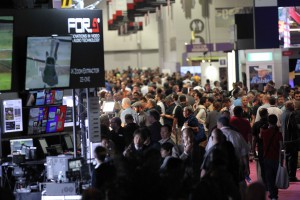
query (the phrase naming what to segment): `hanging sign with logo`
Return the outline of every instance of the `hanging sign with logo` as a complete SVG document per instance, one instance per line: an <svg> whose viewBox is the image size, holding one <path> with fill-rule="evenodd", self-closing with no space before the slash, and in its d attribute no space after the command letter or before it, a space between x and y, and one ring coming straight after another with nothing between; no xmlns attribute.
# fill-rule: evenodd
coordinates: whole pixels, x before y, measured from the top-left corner
<svg viewBox="0 0 300 200"><path fill-rule="evenodd" d="M70 73L70 88L88 88L104 86L104 63L103 36L102 11L98 10L58 10L52 9L50 10L21 10L15 15L16 39L16 48L19 49L21 53L17 54L16 58L17 66L25 66L26 58L26 40L28 36L50 36L54 34L61 36L68 35L72 36L71 68Z"/></svg>

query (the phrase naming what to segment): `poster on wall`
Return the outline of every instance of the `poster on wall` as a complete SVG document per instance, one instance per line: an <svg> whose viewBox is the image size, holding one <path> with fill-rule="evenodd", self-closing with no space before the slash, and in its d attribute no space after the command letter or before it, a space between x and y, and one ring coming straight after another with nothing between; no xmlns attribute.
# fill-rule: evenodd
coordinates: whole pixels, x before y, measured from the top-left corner
<svg viewBox="0 0 300 200"><path fill-rule="evenodd" d="M265 86L266 86L269 81L273 80L273 66L270 64L260 64L258 65L252 65L248 66L247 77L248 75L248 88L251 90L255 85L257 86L259 91L263 91Z"/></svg>
<svg viewBox="0 0 300 200"><path fill-rule="evenodd" d="M104 87L104 64L103 29L102 10L72 10L50 9L48 10L21 10L16 13L14 24L15 28L16 48L19 50L16 53L16 58L17 66L26 66L26 58L27 37L49 37L53 35L64 36L71 36L72 40L71 55L70 80L69 88L87 88ZM58 82L54 81L47 81L46 85L58 87L59 81L58 77ZM61 40L57 50L63 50L63 44L69 44ZM50 51L49 45L42 50L42 52ZM70 64L60 63L59 65L66 66ZM65 70L57 70L57 73L61 72L65 72ZM20 80L19 86L22 87L22 80ZM64 88L67 84L62 85ZM57 69L61 69L57 65ZM57 56L62 55L58 53ZM21 67L20 70L24 70Z"/></svg>
<svg viewBox="0 0 300 200"><path fill-rule="evenodd" d="M3 109L3 121L4 133L15 132L23 131L22 111L22 100L20 99L16 99L12 100L4 100L3 103L2 107Z"/></svg>

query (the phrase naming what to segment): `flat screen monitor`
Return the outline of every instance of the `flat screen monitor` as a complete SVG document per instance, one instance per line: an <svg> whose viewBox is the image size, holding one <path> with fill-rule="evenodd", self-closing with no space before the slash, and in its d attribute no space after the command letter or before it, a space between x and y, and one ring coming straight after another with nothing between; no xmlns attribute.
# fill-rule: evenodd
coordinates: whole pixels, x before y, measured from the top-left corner
<svg viewBox="0 0 300 200"><path fill-rule="evenodd" d="M48 107L39 107L37 108L30 108L29 113L28 130L28 134L39 134L44 133L46 132L46 128L48 117Z"/></svg>
<svg viewBox="0 0 300 200"><path fill-rule="evenodd" d="M13 17L11 16L0 16L0 68L0 91L7 91L11 90L12 80L12 62L13 42Z"/></svg>
<svg viewBox="0 0 300 200"><path fill-rule="evenodd" d="M48 119L46 127L46 133L61 132L64 130L64 125L66 114L66 106L51 106L50 108L49 106Z"/></svg>
<svg viewBox="0 0 300 200"><path fill-rule="evenodd" d="M16 99L12 100L3 100L2 104L3 116L3 127L4 133L15 132L23 131L23 126L22 107L22 100L20 99Z"/></svg>
<svg viewBox="0 0 300 200"><path fill-rule="evenodd" d="M66 146L68 150L72 150L73 148L73 144L72 137L69 135L65 135L64 138L66 145Z"/></svg>
<svg viewBox="0 0 300 200"><path fill-rule="evenodd" d="M72 36L60 36L54 37L50 36L48 37L27 37L27 50L26 69L25 88L26 90L46 88L64 88L69 87L70 81L71 52L72 42Z"/></svg>
<svg viewBox="0 0 300 200"><path fill-rule="evenodd" d="M48 145L46 140L44 138L40 138L39 141L39 143L44 154L47 154L47 149Z"/></svg>
<svg viewBox="0 0 300 200"><path fill-rule="evenodd" d="M295 73L299 73L300 71L300 59L297 59L295 67Z"/></svg>
<svg viewBox="0 0 300 200"><path fill-rule="evenodd" d="M46 90L46 96L45 100L46 98L45 104L47 105L62 104L63 98L63 90Z"/></svg>
<svg viewBox="0 0 300 200"><path fill-rule="evenodd" d="M80 171L82 166L83 166L83 159L81 158L75 158L73 159L69 159L68 162L69 171Z"/></svg>
<svg viewBox="0 0 300 200"><path fill-rule="evenodd" d="M299 30L300 26L300 7L298 6L295 6L291 7L278 7L278 23L279 41L280 47L288 48L289 47L299 47L300 45L300 34Z"/></svg>
<svg viewBox="0 0 300 200"><path fill-rule="evenodd" d="M201 75L201 66L181 66L180 68L180 72L181 76L185 76L189 71L192 75L198 74L196 75Z"/></svg>
<svg viewBox="0 0 300 200"><path fill-rule="evenodd" d="M30 91L28 95L26 106L38 106L45 105L45 90L40 90L38 91Z"/></svg>
<svg viewBox="0 0 300 200"><path fill-rule="evenodd" d="M73 97L71 96L64 96L63 99L63 105L67 106L66 111L66 115L65 122L64 126L67 127L73 127ZM75 96L75 100L76 110L78 109L78 96ZM79 125L79 116L77 113L76 117L77 115L76 125Z"/></svg>
<svg viewBox="0 0 300 200"><path fill-rule="evenodd" d="M26 153L26 148L34 147L33 146L33 139L31 138L29 139L18 139L10 140L11 155L12 154L18 152L25 155Z"/></svg>
<svg viewBox="0 0 300 200"><path fill-rule="evenodd" d="M113 112L114 110L114 108L115 102L109 102L105 101L104 103L103 101L103 107L102 111L105 112Z"/></svg>

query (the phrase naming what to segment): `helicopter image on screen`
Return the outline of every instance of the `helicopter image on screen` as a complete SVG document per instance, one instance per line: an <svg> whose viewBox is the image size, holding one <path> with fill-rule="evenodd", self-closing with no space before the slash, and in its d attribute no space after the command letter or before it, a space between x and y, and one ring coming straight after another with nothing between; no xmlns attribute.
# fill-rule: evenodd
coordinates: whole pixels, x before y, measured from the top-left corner
<svg viewBox="0 0 300 200"><path fill-rule="evenodd" d="M58 82L58 77L55 68L55 66L57 58L57 51L59 46L59 42L57 39L53 39L51 42L51 46L50 55L48 51L46 51L45 69L42 73L42 80L47 84L50 86L53 86L57 84Z"/></svg>
<svg viewBox="0 0 300 200"><path fill-rule="evenodd" d="M29 37L27 41L27 51L26 74L26 78L25 89L32 89L60 87L68 87L69 83L71 56L71 46L72 42L71 37L63 36L65 37Z"/></svg>

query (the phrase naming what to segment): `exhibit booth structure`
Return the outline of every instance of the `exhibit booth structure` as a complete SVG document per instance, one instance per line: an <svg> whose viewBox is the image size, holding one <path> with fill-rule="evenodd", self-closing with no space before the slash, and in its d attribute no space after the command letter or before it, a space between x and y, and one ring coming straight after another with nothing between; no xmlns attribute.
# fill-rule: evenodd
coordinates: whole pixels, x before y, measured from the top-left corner
<svg viewBox="0 0 300 200"><path fill-rule="evenodd" d="M273 81L276 85L277 88L285 84L289 84L289 62L288 64L289 59L283 53L284 49L277 48L279 49L266 49L244 50L238 50L238 64L237 62L238 73L237 73L239 80L242 80L245 85L247 85L248 90L252 90L254 87L260 91L264 91L265 88L270 81Z"/></svg>
<svg viewBox="0 0 300 200"><path fill-rule="evenodd" d="M101 138L99 117L100 113L97 88L104 87L104 63L102 10L72 10L50 9L25 9L21 10L0 10L0 95L1 131L0 135L1 179L1 187L13 191L18 199L80 199L82 190L90 186L92 153L94 144L99 143Z"/></svg>

